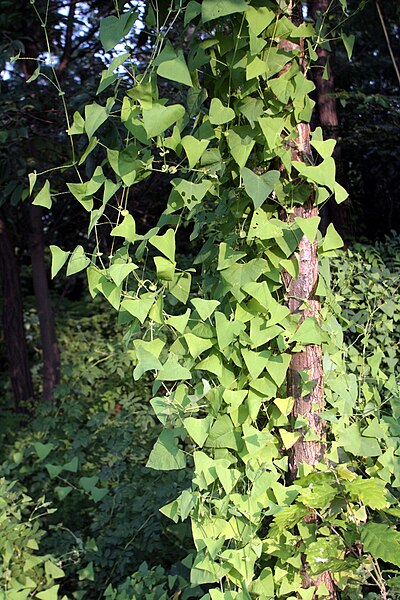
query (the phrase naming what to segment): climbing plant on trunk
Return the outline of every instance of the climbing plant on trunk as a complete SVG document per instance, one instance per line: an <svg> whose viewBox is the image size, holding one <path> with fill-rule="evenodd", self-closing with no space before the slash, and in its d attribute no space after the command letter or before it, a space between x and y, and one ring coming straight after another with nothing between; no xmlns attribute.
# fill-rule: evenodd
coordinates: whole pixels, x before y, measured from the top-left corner
<svg viewBox="0 0 400 600"><path fill-rule="evenodd" d="M102 294L119 313L134 362L134 379L150 375L154 380L151 406L164 427L146 463L149 468L169 470L193 467L192 485L160 510L175 522L190 517L196 554L187 558L193 584L208 584L211 600L238 598L336 598L336 587L346 593L371 579L385 589L377 558L388 559L388 548L378 547L376 523L368 522L367 508L390 511L391 498L378 476L369 478L354 458L379 456L379 442L370 443L352 416L356 408L353 388L348 392L341 345L342 334L329 290L329 271L326 261L343 243L331 225L323 239L318 231L318 208L333 195L339 203L348 196L335 179L334 140L323 140L321 128L310 133L314 86L307 77L318 39L311 24L300 22L298 7L281 1L193 0L172 2L164 24L150 7L146 24L156 35L150 62L137 71L128 52L118 54L102 75L99 88L102 93L119 78L115 91L105 102L86 105L84 115L75 113L68 135L87 135L87 145L67 189L88 211L90 234L108 226L113 243L107 257L99 246L89 255L80 245L71 252L51 246L53 277L67 262L67 275L86 269L91 296ZM129 190L154 171L172 176L171 192L156 228L139 233L128 209ZM106 52L120 43L138 16L132 10L103 20L99 35ZM187 226L196 256L190 263L177 252L177 231ZM33 204L51 205L51 185L45 180ZM171 44L167 34L178 21L184 26L181 44ZM89 181L79 169L92 152L97 165ZM164 81L175 88L173 99L160 96ZM124 91L123 64L134 84ZM189 44L184 33L189 26L192 36ZM351 396L343 410L343 393Z"/></svg>

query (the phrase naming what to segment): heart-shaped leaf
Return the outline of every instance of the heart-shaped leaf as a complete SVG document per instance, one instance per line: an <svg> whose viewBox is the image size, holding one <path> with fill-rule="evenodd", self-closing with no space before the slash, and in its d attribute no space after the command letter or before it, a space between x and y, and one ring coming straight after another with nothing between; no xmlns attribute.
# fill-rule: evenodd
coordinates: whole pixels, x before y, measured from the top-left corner
<svg viewBox="0 0 400 600"><path fill-rule="evenodd" d="M243 168L241 172L246 192L253 201L255 209L258 209L264 202L268 198L269 194L273 191L274 185L278 182L280 175L279 171L273 170L262 175L258 175L248 168Z"/></svg>
<svg viewBox="0 0 400 600"><path fill-rule="evenodd" d="M235 113L233 109L229 107L225 107L222 103L218 98L213 98L211 101L209 115L210 120L211 124L216 125L220 125L226 123L230 121L235 117Z"/></svg>
<svg viewBox="0 0 400 600"><path fill-rule="evenodd" d="M112 15L101 20L99 37L105 51L108 51L114 48L129 32L133 24L137 17L136 13L131 10L117 17Z"/></svg>

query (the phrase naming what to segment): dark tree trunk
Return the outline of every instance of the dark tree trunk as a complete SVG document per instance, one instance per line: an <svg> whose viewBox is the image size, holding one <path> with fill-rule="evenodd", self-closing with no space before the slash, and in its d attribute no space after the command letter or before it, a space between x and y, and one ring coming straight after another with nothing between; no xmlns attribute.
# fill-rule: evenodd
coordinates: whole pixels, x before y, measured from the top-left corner
<svg viewBox="0 0 400 600"><path fill-rule="evenodd" d="M335 87L333 65L333 56L330 51L321 47L317 47L318 60L313 71L313 78L316 88L318 120L324 132L326 138L335 139L337 143L333 155L336 166L336 180L346 188L346 179L339 140L339 124L335 94ZM351 241L352 233L349 200L338 205L332 198L321 212L323 231L329 223L333 224L345 242ZM330 0L311 0L311 15L316 22L318 17L327 12L331 3ZM325 67L329 61L329 78L324 79Z"/></svg>
<svg viewBox="0 0 400 600"><path fill-rule="evenodd" d="M0 210L0 271L3 301L3 327L5 346L8 363L9 374L11 382L16 410L24 410L28 401L33 397L33 388L24 328L22 298L18 266L15 254L13 241L8 231L6 219Z"/></svg>
<svg viewBox="0 0 400 600"><path fill-rule="evenodd" d="M43 371L43 400L54 403L54 388L59 382L60 356L56 334L54 314L51 302L44 256L44 245L42 215L42 208L38 206L29 205L30 233L30 250L32 265L32 277L40 327L40 334L42 349Z"/></svg>

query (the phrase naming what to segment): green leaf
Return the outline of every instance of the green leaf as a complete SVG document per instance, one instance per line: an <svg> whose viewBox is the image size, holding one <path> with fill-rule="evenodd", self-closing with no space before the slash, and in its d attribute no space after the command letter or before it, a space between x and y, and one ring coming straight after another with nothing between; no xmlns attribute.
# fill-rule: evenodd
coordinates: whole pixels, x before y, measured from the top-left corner
<svg viewBox="0 0 400 600"><path fill-rule="evenodd" d="M72 491L73 488L69 486L56 486L54 489L60 501L64 500Z"/></svg>
<svg viewBox="0 0 400 600"><path fill-rule="evenodd" d="M157 74L160 76L178 83L181 83L192 88L192 80L182 49L175 51L171 44L168 41L167 44L159 55L154 61L154 66L157 66Z"/></svg>
<svg viewBox="0 0 400 600"><path fill-rule="evenodd" d="M185 28L194 18L201 14L201 4L195 0L190 0L186 7L184 20L184 24Z"/></svg>
<svg viewBox="0 0 400 600"><path fill-rule="evenodd" d="M335 185L335 172L336 174L335 162L332 157L328 157L319 166L311 166L304 163L295 161L292 163L295 169L306 179L317 184L328 187L332 191L334 191Z"/></svg>
<svg viewBox="0 0 400 600"><path fill-rule="evenodd" d="M168 229L165 234L160 236L156 235L149 238L149 243L152 245L165 255L171 262L175 262L175 231L172 229Z"/></svg>
<svg viewBox="0 0 400 600"><path fill-rule="evenodd" d="M212 98L209 111L209 116L211 124L216 125L221 125L226 123L230 121L235 118L235 113L233 109L229 107L224 106L219 98Z"/></svg>
<svg viewBox="0 0 400 600"><path fill-rule="evenodd" d="M101 106L94 102L90 105L85 105L85 131L89 139L90 139L101 125L107 120L112 108L114 103L114 99L110 98L107 100L106 107Z"/></svg>
<svg viewBox="0 0 400 600"><path fill-rule="evenodd" d="M265 30L272 22L275 18L275 14L273 10L269 8L265 7L258 7L248 6L246 12L246 18L248 22L249 28L256 37Z"/></svg>
<svg viewBox="0 0 400 600"><path fill-rule="evenodd" d="M131 214L129 214L124 216L123 221L117 226L112 229L110 233L111 236L115 236L122 237L129 241L129 242L134 243L136 235L136 227L134 219Z"/></svg>
<svg viewBox="0 0 400 600"><path fill-rule="evenodd" d="M255 144L255 140L250 136L245 134L241 134L231 129L227 133L227 140L231 155L242 170L244 168L252 150Z"/></svg>
<svg viewBox="0 0 400 600"><path fill-rule="evenodd" d="M295 223L299 226L303 233L312 244L315 240L321 218L318 215L313 217L306 218L298 217L295 218Z"/></svg>
<svg viewBox="0 0 400 600"><path fill-rule="evenodd" d="M139 320L143 324L146 319L149 312L155 300L154 296L150 295L143 295L138 298L127 298L122 301L121 307Z"/></svg>
<svg viewBox="0 0 400 600"><path fill-rule="evenodd" d="M55 579L60 578L65 576L65 572L50 560L47 560L44 565L46 574L49 578Z"/></svg>
<svg viewBox="0 0 400 600"><path fill-rule="evenodd" d="M192 136L188 135L180 140L183 147L188 158L189 164L190 169L194 168L207 148L211 140L198 140Z"/></svg>
<svg viewBox="0 0 400 600"><path fill-rule="evenodd" d="M293 336L290 338L290 342L298 342L303 345L316 345L320 344L324 341L326 341L326 336L315 318L311 317L306 317Z"/></svg>
<svg viewBox="0 0 400 600"><path fill-rule="evenodd" d="M247 396L248 392L247 390L229 390L225 389L223 394L223 398L228 405L229 405L232 410L237 410L242 404Z"/></svg>
<svg viewBox="0 0 400 600"><path fill-rule="evenodd" d="M66 470L70 472L76 473L78 470L78 463L79 465L78 457L74 456L69 462L64 464L63 466L63 470Z"/></svg>
<svg viewBox="0 0 400 600"><path fill-rule="evenodd" d="M51 275L52 279L54 278L63 266L68 258L70 252L64 251L57 246L53 245L50 245L50 249L52 257Z"/></svg>
<svg viewBox="0 0 400 600"><path fill-rule="evenodd" d="M248 7L247 3L243 0L203 0L202 5L202 22L205 23L211 20L215 19L235 13L240 12L246 11Z"/></svg>
<svg viewBox="0 0 400 600"><path fill-rule="evenodd" d="M78 571L79 580L81 581L86 580L90 581L94 581L94 576L93 563L91 562Z"/></svg>
<svg viewBox="0 0 400 600"><path fill-rule="evenodd" d="M389 503L387 499L386 483L379 479L363 479L362 477L358 477L351 481L345 481L345 489L355 501L361 501L364 505L374 510L383 510L389 507Z"/></svg>
<svg viewBox="0 0 400 600"><path fill-rule="evenodd" d="M136 351L136 355L138 363L134 370L134 380L137 381L145 372L152 371L159 371L162 367L162 365L158 358L152 353L147 350L143 347L138 347Z"/></svg>
<svg viewBox="0 0 400 600"><path fill-rule="evenodd" d="M115 310L119 309L121 297L122 290L121 286L116 286L113 282L109 281L103 276L97 284L96 288L99 292L103 294L108 301L114 308Z"/></svg>
<svg viewBox="0 0 400 600"><path fill-rule="evenodd" d="M235 320L230 322L222 312L215 312L215 318L218 344L221 351L228 347L240 333L242 331L245 329L245 325L239 321Z"/></svg>
<svg viewBox="0 0 400 600"><path fill-rule="evenodd" d="M96 503L100 501L107 495L108 491L107 489L103 488L94 487L90 492L91 496Z"/></svg>
<svg viewBox="0 0 400 600"><path fill-rule="evenodd" d="M332 139L327 140L323 141L321 140L312 139L311 144L317 151L324 160L332 156L336 144L336 140Z"/></svg>
<svg viewBox="0 0 400 600"><path fill-rule="evenodd" d="M243 348L241 352L245 362L248 370L250 374L253 379L257 379L260 374L266 369L271 352L267 350L260 352L255 352L249 349Z"/></svg>
<svg viewBox="0 0 400 600"><path fill-rule="evenodd" d="M269 376L271 377L278 387L280 387L286 378L287 371L291 360L291 355L287 354L280 354L282 355L272 356L268 361L266 367Z"/></svg>
<svg viewBox="0 0 400 600"><path fill-rule="evenodd" d="M211 428L210 433L206 441L206 446L214 448L230 448L238 451L238 441L237 436L235 433L233 423L229 416L225 414L226 415L219 415Z"/></svg>
<svg viewBox="0 0 400 600"><path fill-rule="evenodd" d="M130 54L126 52L115 57L107 69L103 71L100 83L96 91L96 95L100 94L103 91L117 79L117 74L113 73L119 67L129 58Z"/></svg>
<svg viewBox="0 0 400 600"><path fill-rule="evenodd" d="M191 355L195 360L199 356L205 351L212 347L213 343L208 339L202 338L195 335L191 333L185 333L184 337L188 346Z"/></svg>
<svg viewBox="0 0 400 600"><path fill-rule="evenodd" d="M185 367L179 364L176 358L171 354L170 354L167 360L162 367L157 376L157 380L166 381L174 381L191 379L192 377L191 372Z"/></svg>
<svg viewBox="0 0 400 600"><path fill-rule="evenodd" d="M55 447L54 444L50 443L44 444L40 442L36 442L35 444L34 442L34 448L36 453L38 457L41 461L45 459Z"/></svg>
<svg viewBox="0 0 400 600"><path fill-rule="evenodd" d="M246 192L253 201L255 209L259 208L265 201L273 190L276 183L279 181L280 175L279 171L272 170L262 175L258 175L251 170L245 167L241 172Z"/></svg>
<svg viewBox="0 0 400 600"><path fill-rule="evenodd" d="M91 137L87 147L80 159L78 165L82 165L90 154L97 146L99 141L97 137Z"/></svg>
<svg viewBox="0 0 400 600"><path fill-rule="evenodd" d="M380 456L382 452L378 441L374 438L365 437L361 434L358 423L355 423L347 427L339 429L337 436L338 445L343 447L345 451L349 452L355 456L368 457L373 457Z"/></svg>
<svg viewBox="0 0 400 600"><path fill-rule="evenodd" d="M243 286L251 282L255 282L267 268L266 260L258 258L259 259L253 259L245 264L240 264L236 263L232 265L227 269L221 271L221 275L222 279L235 298L240 302L244 299L245 294L242 290Z"/></svg>
<svg viewBox="0 0 400 600"><path fill-rule="evenodd" d="M284 446L286 450L290 449L300 437L300 433L288 431L284 429L279 429L279 433L281 437Z"/></svg>
<svg viewBox="0 0 400 600"><path fill-rule="evenodd" d="M165 131L184 116L185 112L185 108L181 105L177 104L178 105L165 106L156 102L150 110L143 110L143 121L146 132L149 138L159 135Z"/></svg>
<svg viewBox="0 0 400 600"><path fill-rule="evenodd" d="M83 118L79 112L77 111L76 110L73 116L73 123L71 127L67 130L68 135L72 136L73 135L80 135L84 133L85 129L85 122Z"/></svg>
<svg viewBox="0 0 400 600"><path fill-rule="evenodd" d="M112 265L108 269L108 273L111 278L116 285L120 286L125 279L134 271L139 267L133 263L117 263Z"/></svg>
<svg viewBox="0 0 400 600"><path fill-rule="evenodd" d="M326 233L323 243L322 248L323 252L327 252L333 250L338 249L343 247L343 240L334 228L333 224L329 224Z"/></svg>
<svg viewBox="0 0 400 600"><path fill-rule="evenodd" d="M203 419L198 419L191 417L184 419L183 422L185 428L189 435L195 442L199 447L203 446L207 438L211 428L213 420L213 416L209 415Z"/></svg>
<svg viewBox="0 0 400 600"><path fill-rule="evenodd" d="M112 15L102 19L100 25L100 31L99 35L101 43L105 51L107 52L113 49L129 32L138 15L133 10L129 10L128 12L124 13L118 17Z"/></svg>
<svg viewBox="0 0 400 600"><path fill-rule="evenodd" d="M96 485L99 480L99 476L92 476L90 477L81 477L79 480L79 484L87 493L91 492Z"/></svg>
<svg viewBox="0 0 400 600"><path fill-rule="evenodd" d="M349 195L345 188L342 186L337 182L335 182L334 191L335 195L335 199L338 204L342 202L347 199Z"/></svg>
<svg viewBox="0 0 400 600"><path fill-rule="evenodd" d="M193 298L191 302L197 311L200 317L205 322L213 313L220 304L219 300L209 300L197 298Z"/></svg>
<svg viewBox="0 0 400 600"><path fill-rule="evenodd" d="M52 205L52 201L50 193L50 183L47 179L43 186L36 196L32 203L33 205L40 206L50 209Z"/></svg>
<svg viewBox="0 0 400 600"><path fill-rule="evenodd" d="M187 272L183 272L175 275L174 281L169 284L169 292L178 300L185 305L189 297L191 285L191 274Z"/></svg>
<svg viewBox="0 0 400 600"><path fill-rule="evenodd" d="M36 68L32 75L26 81L26 83L30 83L37 79L37 78L40 74L40 63Z"/></svg>
<svg viewBox="0 0 400 600"><path fill-rule="evenodd" d="M192 311L188 308L184 314L173 316L168 317L167 321L166 321L168 325L172 327L181 334L183 334L186 328L191 312Z"/></svg>
<svg viewBox="0 0 400 600"><path fill-rule="evenodd" d="M277 146L281 145L282 140L281 135L283 129L285 125L285 119L281 117L263 117L258 119L258 122L261 128L269 149L272 152Z"/></svg>
<svg viewBox="0 0 400 600"><path fill-rule="evenodd" d="M58 475L62 472L63 468L62 466L58 465L53 465L49 463L48 462L45 466L45 467L49 474L50 478L54 479L52 478L58 477Z"/></svg>
<svg viewBox="0 0 400 600"><path fill-rule="evenodd" d="M212 185L210 180L204 180L199 183L195 183L180 179L174 179L172 182L174 188L170 196L168 203L172 210L176 210L185 206L189 209L191 209L202 201L204 197Z"/></svg>
<svg viewBox="0 0 400 600"><path fill-rule="evenodd" d="M276 219L271 219L260 207L254 211L249 228L248 239L251 239L255 237L262 240L275 239L283 236L282 223Z"/></svg>
<svg viewBox="0 0 400 600"><path fill-rule="evenodd" d="M36 593L36 598L38 598L41 600L57 600L58 598L58 591L60 586L59 585L55 585L50 588L46 590L39 592Z"/></svg>
<svg viewBox="0 0 400 600"><path fill-rule="evenodd" d="M239 480L241 475L240 471L236 469L230 469L221 465L216 465L216 472L221 483L225 491L225 493L229 495Z"/></svg>
<svg viewBox="0 0 400 600"><path fill-rule="evenodd" d="M256 55L246 66L246 80L248 81L258 77L265 74L267 70L267 64Z"/></svg>
<svg viewBox="0 0 400 600"><path fill-rule="evenodd" d="M236 251L225 243L226 242L221 242L219 246L218 261L217 270L223 270L228 268L237 262L242 258L246 257L248 255L244 252Z"/></svg>
<svg viewBox="0 0 400 600"><path fill-rule="evenodd" d="M90 259L86 256L83 247L79 244L73 251L69 259L67 270L67 276L75 274L81 271L87 267L90 263Z"/></svg>
<svg viewBox="0 0 400 600"><path fill-rule="evenodd" d="M168 259L160 256L155 256L154 260L156 268L156 273L158 278L163 281L173 281L175 272L176 263L172 262Z"/></svg>
<svg viewBox="0 0 400 600"><path fill-rule="evenodd" d="M37 172L35 171L33 172L28 174L29 186L29 194L31 195L33 190L36 183L37 177Z"/></svg>
<svg viewBox="0 0 400 600"><path fill-rule="evenodd" d="M167 470L184 469L186 465L185 453L176 445L176 435L174 430L164 429L161 433L151 452L146 467L158 470Z"/></svg>
<svg viewBox="0 0 400 600"><path fill-rule="evenodd" d="M382 559L383 561L400 567L400 533L387 525L380 523L368 522L361 528L361 540L364 546L364 551L368 552L376 559Z"/></svg>
<svg viewBox="0 0 400 600"><path fill-rule="evenodd" d="M355 41L355 35L353 34L348 35L343 32L342 31L341 36L342 40L349 59L350 60L352 55Z"/></svg>

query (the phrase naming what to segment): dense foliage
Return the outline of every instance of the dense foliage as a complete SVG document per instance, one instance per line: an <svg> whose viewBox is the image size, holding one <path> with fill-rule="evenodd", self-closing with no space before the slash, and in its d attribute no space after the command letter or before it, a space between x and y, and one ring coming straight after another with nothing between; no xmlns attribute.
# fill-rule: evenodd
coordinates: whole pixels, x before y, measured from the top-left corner
<svg viewBox="0 0 400 600"><path fill-rule="evenodd" d="M22 574L32 554L21 555L18 545L32 525L24 510L12 517L21 523L16 542L15 576L10 577L9 558L4 570L8 596L54 599L59 593L76 597L161 598L176 595L221 599L334 597L333 580L343 598L388 597L388 589L398 590L400 555L398 488L398 310L392 298L397 290L398 250L393 236L391 257L382 257L382 248L354 248L330 270L329 263L342 242L331 225L322 239L317 208L333 196L341 203L347 192L335 181L334 141L324 140L318 127L309 138L313 84L305 78L326 30L303 23L283 5L205 0L174 3L164 15L148 9L147 26L156 37L149 63L137 65L117 48L138 16L133 9L103 19L99 35L105 52L117 49L111 64L102 74L96 102L91 102L69 122L73 172L67 189L88 214L88 231L72 251L51 245L53 278L67 262L67 276L86 271L98 317L68 319L60 328L60 341L64 348L63 382L55 389L55 406L40 406L34 420L13 439L8 428L3 432L6 448L2 472L12 484L5 483L5 515L14 513L12 487L30 490L23 507L46 507L42 528L33 530L36 541L42 538L36 571L27 580ZM130 208L135 187L155 172L172 177L172 190L157 226L149 230L136 227ZM61 198L54 190L61 180L35 171L28 178L35 205L54 211ZM315 254L319 246L320 280L305 296L294 297L292 283L300 279L305 247ZM320 449L311 462L293 465L293 453L300 443ZM297 371L298 383L290 387L297 358L312 348L317 362ZM323 349L325 401L315 395ZM182 25L182 36L167 37L175 22ZM295 411L298 400L311 406L304 414ZM353 40L343 34L344 47L350 56ZM328 422L327 432L312 423ZM187 516L191 521L193 542L188 534ZM119 313L116 325L109 305ZM185 245L193 255L182 257ZM31 80L42 76L38 68Z"/></svg>
<svg viewBox="0 0 400 600"><path fill-rule="evenodd" d="M132 359L121 338L122 332L102 305L106 317L89 313L80 303L64 306L64 319L57 324L64 355L62 383L58 391L60 409L56 415L43 408L31 425L10 433L9 422L3 418L2 439L1 494L2 590L18 588L10 579L11 575L19 580L21 590L27 575L34 583L25 597L35 590L39 592L60 585L63 592L86 591L89 598L101 596L120 600L128 598L168 598L178 589L183 589L186 598L188 571L177 563L184 558L190 549L190 538L181 526L171 525L157 510L176 494L177 486L186 487L184 479L157 474L144 466L158 429L149 407L150 387L132 381ZM356 246L331 262L332 285L338 318L343 319L346 353L349 358L350 370L383 408L384 437L391 427L398 436L399 393L393 384L393 374L399 386L398 348L399 344L399 311L392 299L396 297L400 275L400 239L392 235L382 243ZM381 480L400 485L400 457L390 450L368 469L379 471ZM377 404L371 404L365 408L367 417L373 420ZM31 318L32 343L36 343L37 325ZM393 594L399 593L397 580L390 577ZM381 350L379 366L374 361L377 346ZM21 495L26 488L34 500ZM361 597L373 598L366 588ZM145 559L149 567L140 564Z"/></svg>

